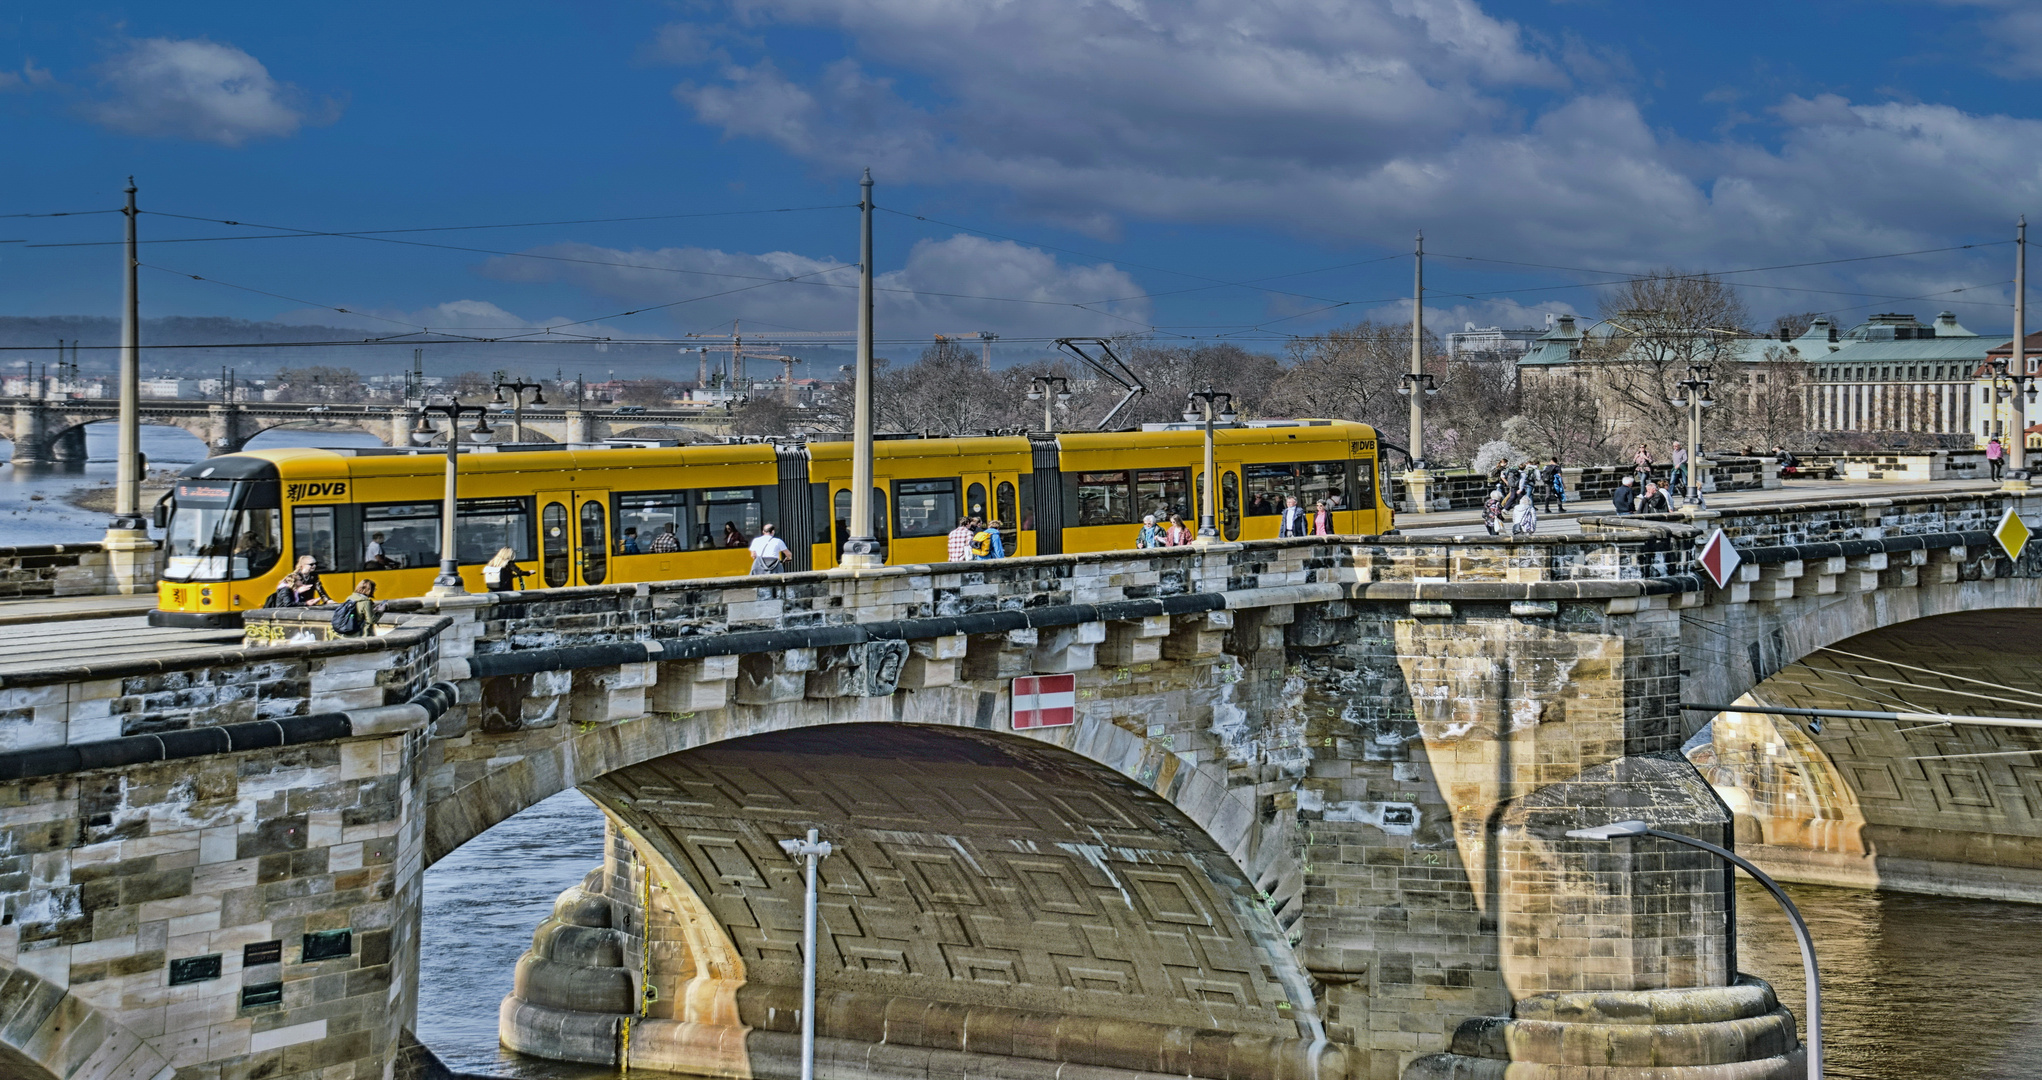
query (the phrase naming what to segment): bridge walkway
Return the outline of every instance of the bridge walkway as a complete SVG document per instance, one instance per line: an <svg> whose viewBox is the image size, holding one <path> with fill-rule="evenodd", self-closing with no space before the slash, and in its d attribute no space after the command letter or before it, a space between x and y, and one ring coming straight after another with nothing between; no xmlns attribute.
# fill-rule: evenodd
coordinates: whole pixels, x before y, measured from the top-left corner
<svg viewBox="0 0 2042 1080"><path fill-rule="evenodd" d="M73 618L69 621L18 622L0 625L0 682L16 674L74 667L90 663L115 662L171 658L183 653L240 643L242 630L206 630L149 627L141 615L123 614L118 617Z"/></svg>

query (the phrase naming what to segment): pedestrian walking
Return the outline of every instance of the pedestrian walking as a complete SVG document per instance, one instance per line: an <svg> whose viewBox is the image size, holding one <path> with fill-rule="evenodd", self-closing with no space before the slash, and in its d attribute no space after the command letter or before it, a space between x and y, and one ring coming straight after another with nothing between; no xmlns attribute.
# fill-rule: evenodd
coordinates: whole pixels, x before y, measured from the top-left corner
<svg viewBox="0 0 2042 1080"><path fill-rule="evenodd" d="M1514 513L1512 523L1512 537L1529 536L1535 535L1537 524L1537 511L1533 498L1527 497L1519 502Z"/></svg>
<svg viewBox="0 0 2042 1080"><path fill-rule="evenodd" d="M1295 496L1286 497L1280 523L1279 537L1301 537L1306 535L1306 513L1300 506L1298 500Z"/></svg>
<svg viewBox="0 0 2042 1080"><path fill-rule="evenodd" d="M1165 546L1163 531L1158 525L1154 514L1145 515L1137 536L1137 549L1144 549L1158 548Z"/></svg>
<svg viewBox="0 0 2042 1080"><path fill-rule="evenodd" d="M1483 509L1483 521L1488 534L1494 536L1500 534L1500 522L1503 510L1504 493L1500 486L1491 489Z"/></svg>
<svg viewBox="0 0 2042 1080"><path fill-rule="evenodd" d="M1990 478L1996 481L2002 478L2003 461L2005 452L2002 444L1999 438L1995 437L1988 442L1986 449L1986 457L1990 471Z"/></svg>
<svg viewBox="0 0 2042 1080"><path fill-rule="evenodd" d="M1671 452L1670 457L1672 464L1670 488L1675 491L1685 490L1687 486L1686 480L1688 457L1685 445L1681 444L1676 444Z"/></svg>
<svg viewBox="0 0 2042 1080"><path fill-rule="evenodd" d="M1192 533L1186 526L1179 514L1173 513L1169 516L1167 529L1165 529L1165 542L1167 546L1183 546L1189 544L1192 538Z"/></svg>
<svg viewBox="0 0 2042 1080"><path fill-rule="evenodd" d="M1634 476L1624 475L1611 497L1616 514L1628 514L1634 511L1638 489L1633 486Z"/></svg>
<svg viewBox="0 0 2042 1080"><path fill-rule="evenodd" d="M1331 509L1327 501L1319 500L1316 505L1312 521L1311 534L1315 536L1332 536Z"/></svg>
<svg viewBox="0 0 2042 1080"><path fill-rule="evenodd" d="M1543 508L1550 512L1564 510L1565 485L1564 472L1556 456L1550 458L1542 475L1542 497Z"/></svg>
<svg viewBox="0 0 2042 1080"><path fill-rule="evenodd" d="M763 525L760 534L747 545L752 558L750 573L754 575L779 573L785 570L792 551L786 543L776 536L776 524L768 522Z"/></svg>
<svg viewBox="0 0 2042 1080"><path fill-rule="evenodd" d="M947 534L947 546L946 557L949 562L961 562L970 560L970 549L974 531L972 517L960 517L956 528Z"/></svg>
<svg viewBox="0 0 2042 1080"><path fill-rule="evenodd" d="M482 575L486 590L491 593L521 590L523 577L532 576L532 572L519 568L515 561L515 552L512 547L504 546L484 566Z"/></svg>

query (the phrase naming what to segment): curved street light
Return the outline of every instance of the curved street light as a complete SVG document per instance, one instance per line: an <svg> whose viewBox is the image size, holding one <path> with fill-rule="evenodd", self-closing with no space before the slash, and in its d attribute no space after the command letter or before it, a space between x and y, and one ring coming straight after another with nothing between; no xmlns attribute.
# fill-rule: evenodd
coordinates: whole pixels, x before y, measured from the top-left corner
<svg viewBox="0 0 2042 1080"><path fill-rule="evenodd" d="M1042 401L1044 417L1043 431L1056 432L1054 413L1055 407L1068 404L1071 398L1068 379L1062 376L1031 376L1030 388L1026 396L1029 401Z"/></svg>
<svg viewBox="0 0 2042 1080"><path fill-rule="evenodd" d="M1690 409L1687 445L1686 480L1687 493L1684 505L1691 507L1704 507L1699 463L1701 420L1701 410L1715 406L1709 394L1713 383L1711 364L1697 363L1688 366L1688 378L1678 383L1680 394L1669 399L1674 408Z"/></svg>
<svg viewBox="0 0 2042 1080"><path fill-rule="evenodd" d="M494 388L495 394L493 403L500 406L506 404L505 392L510 391L513 416L513 442L521 444L525 441L522 426L522 410L526 403L524 396L525 391L534 392L530 404L543 407L546 403L540 383L517 380L508 380L498 371Z"/></svg>

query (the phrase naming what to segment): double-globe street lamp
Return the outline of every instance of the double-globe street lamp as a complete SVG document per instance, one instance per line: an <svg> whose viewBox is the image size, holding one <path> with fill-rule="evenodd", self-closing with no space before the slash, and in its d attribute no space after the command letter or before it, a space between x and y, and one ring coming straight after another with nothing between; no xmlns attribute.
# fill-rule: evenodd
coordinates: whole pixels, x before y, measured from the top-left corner
<svg viewBox="0 0 2042 1080"><path fill-rule="evenodd" d="M1401 374L1397 393L1401 396L1412 398L1412 445L1406 455L1411 459L1411 469L1422 470L1426 467L1422 457L1423 449L1419 444L1423 436L1423 410L1426 399L1436 396L1439 392L1434 375L1421 372L1407 372Z"/></svg>
<svg viewBox="0 0 2042 1080"><path fill-rule="evenodd" d="M433 596L462 594L466 591L459 573L456 540L458 458L461 440L461 420L468 415L475 415L478 421L469 433L473 443L487 443L496 433L487 424L485 405L461 405L457 398L450 398L446 405L424 405L410 437L415 446L430 446L439 435L426 420L429 413L446 417L446 469L440 545L440 571L427 594Z"/></svg>
<svg viewBox="0 0 2042 1080"><path fill-rule="evenodd" d="M521 444L525 441L522 426L522 410L526 403L524 393L530 390L533 394L530 404L537 406L545 406L541 384L519 380L506 380L499 371L494 385L495 395L493 404L500 406L506 404L505 393L510 391L513 416L513 442Z"/></svg>
<svg viewBox="0 0 2042 1080"><path fill-rule="evenodd" d="M1994 357L1990 362L1996 423L2001 403L2013 400L2018 407L2017 395L2025 394L2027 402L2033 405L2038 399L2038 382L2042 382L2042 376L2024 374L2011 365L2008 357ZM2017 407L2014 411L2016 418L2015 428L2025 428L2025 410ZM2013 439L2024 445L2026 436L2024 430L2017 430L2011 433ZM2004 442L2010 460L2015 442ZM2025 477L2009 475L2009 479L2022 479ZM2006 433L2002 431L2002 439L2006 438Z"/></svg>
<svg viewBox="0 0 2042 1080"><path fill-rule="evenodd" d="M1809 930L1797 907L1777 883L1757 867L1728 849L1682 834L1654 829L1644 820L1627 820L1604 826L1567 831L1568 838L1603 841L1639 837L1653 837L1705 851L1744 871L1770 892L1785 912L1795 933L1803 962L1807 1004L1806 1028L1807 1074L1810 1080L1821 1080L1823 1073L1820 983L1815 951Z"/></svg>
<svg viewBox="0 0 2042 1080"><path fill-rule="evenodd" d="M1193 391L1188 395L1187 407L1183 415L1186 422L1197 423L1202 419L1204 427L1204 468L1199 522L1195 544L1209 544L1217 542L1220 536L1217 526L1218 519L1219 479L1217 475L1214 428L1216 418L1219 423L1232 424L1237 418L1229 392L1214 391L1209 384L1203 390Z"/></svg>
<svg viewBox="0 0 2042 1080"><path fill-rule="evenodd" d="M1709 395L1713 383L1711 366L1705 362L1688 366L1688 378L1678 383L1680 393L1669 400L1675 408L1689 409L1686 472L1686 493L1685 505L1692 507L1705 507L1700 476L1700 438L1702 410L1715 404Z"/></svg>
<svg viewBox="0 0 2042 1080"><path fill-rule="evenodd" d="M1028 401L1042 401L1044 419L1043 428L1044 432L1056 432L1054 409L1060 405L1066 405L1071 397L1067 378L1060 376L1031 376L1030 389L1026 396Z"/></svg>

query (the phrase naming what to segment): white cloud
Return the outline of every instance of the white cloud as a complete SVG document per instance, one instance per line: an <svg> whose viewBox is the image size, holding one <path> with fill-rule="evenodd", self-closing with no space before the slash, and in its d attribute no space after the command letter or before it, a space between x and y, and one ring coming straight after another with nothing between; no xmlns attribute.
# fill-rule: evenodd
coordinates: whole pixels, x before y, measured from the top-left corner
<svg viewBox="0 0 2042 1080"><path fill-rule="evenodd" d="M0 70L0 92L24 90L53 83L54 78L48 69L37 67L33 59L27 59L19 71Z"/></svg>
<svg viewBox="0 0 2042 1080"><path fill-rule="evenodd" d="M438 333L484 337L525 336L531 331L557 327L564 334L597 337L632 337L630 332L605 323L582 323L570 316L561 315L542 319L526 319L488 301L463 298L413 310L381 308L350 308L344 313L326 308L299 308L275 316L272 321L292 325L312 325L360 329L378 334L397 334L428 329Z"/></svg>
<svg viewBox="0 0 2042 1080"><path fill-rule="evenodd" d="M875 334L886 339L925 338L933 334L991 331L1007 337L1088 335L1146 329L1150 308L1142 288L1129 274L1108 264L1070 265L1045 252L1012 242L958 235L915 243L901 268L881 273L875 278ZM851 332L856 322L856 270L840 260L783 252L752 254L697 248L622 250L572 243L537 248L531 252L577 263L499 257L485 264L484 273L515 283L565 281L624 307L645 308L671 304L666 315L613 320L624 327L639 327L650 317L663 320L635 333L665 332L670 324L690 332L741 319L780 329Z"/></svg>
<svg viewBox="0 0 2042 1080"><path fill-rule="evenodd" d="M1994 74L2019 77L2042 77L2042 10L2030 0L1940 0L1947 6L1979 9L1983 14L1986 48L2002 62L1992 70Z"/></svg>
<svg viewBox="0 0 2042 1080"><path fill-rule="evenodd" d="M135 135L188 139L235 147L253 139L290 136L313 120L299 104L300 93L291 85L277 82L257 59L236 47L203 39L150 38L136 41L101 66L100 75L111 96L89 107L88 116L101 125Z"/></svg>
<svg viewBox="0 0 2042 1080"><path fill-rule="evenodd" d="M673 93L701 121L847 175L870 163L878 179L975 185L1007 192L1021 213L1106 234L1119 218L1268 225L1309 236L1397 243L1421 227L1447 250L1628 272L1661 265L1725 268L1939 246L2009 225L2017 207L2042 205L2042 123L1916 103L1860 103L1832 96L1784 99L1742 137L1695 142L1662 131L1619 85L1623 63L1563 43L1557 56L1470 0L1040 0L733 0L738 20L763 31L780 24L831 27L853 43L853 54L805 75L766 59L715 62ZM1986 278L1977 256L1952 256L1889 270L1884 264L1766 279L1842 291L1876 274L1891 279L1869 290L1913 294ZM1970 0L2006 20L2042 18L2032 3ZM1859 300L1782 293L1779 307L1848 305Z"/></svg>

